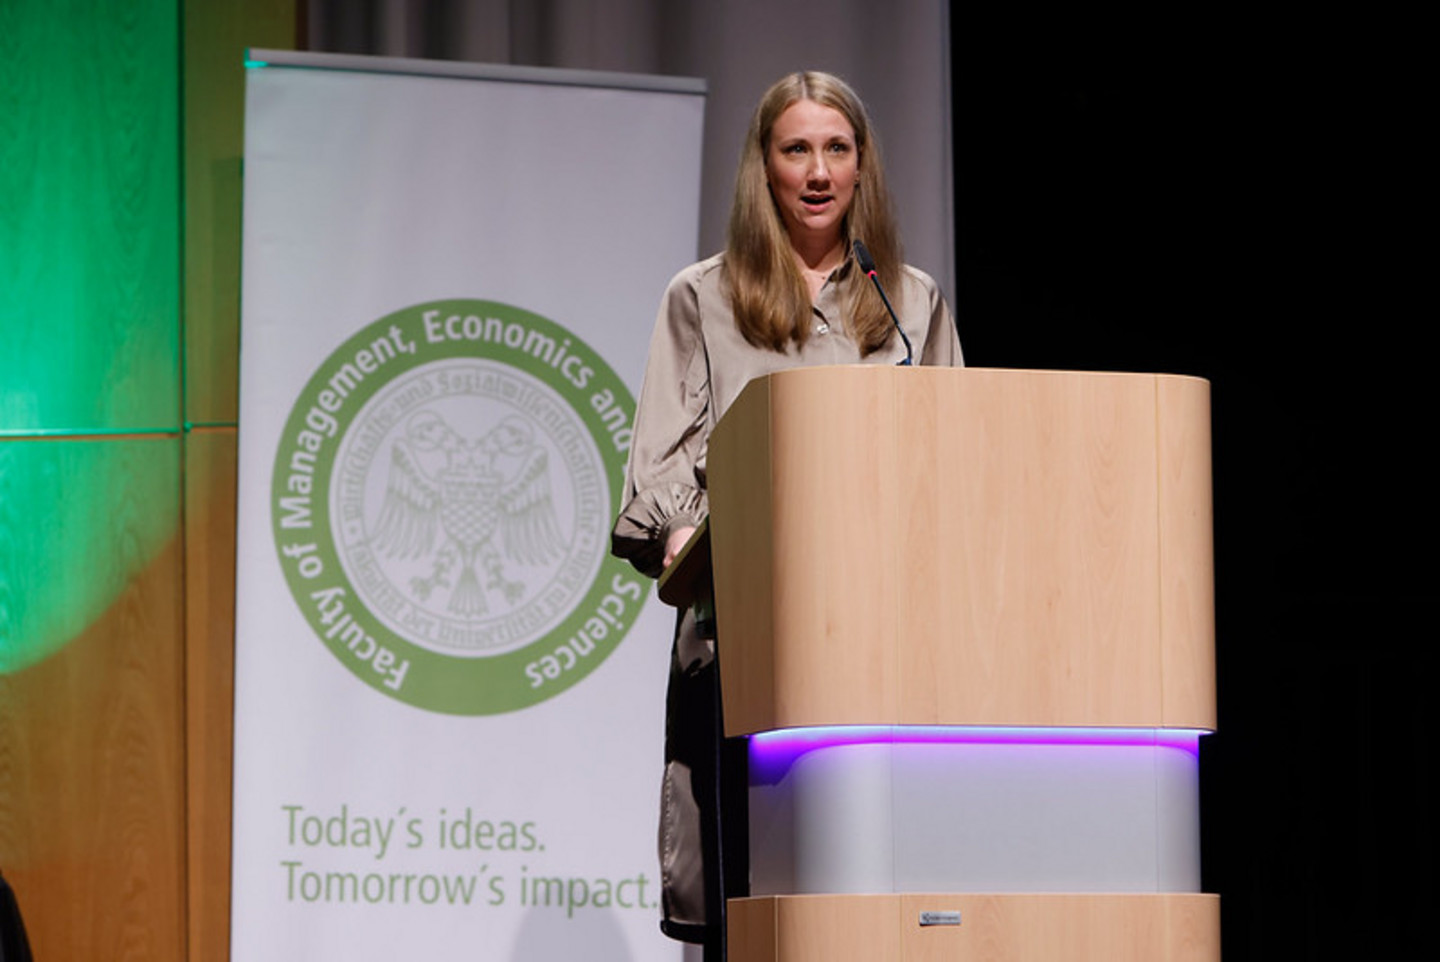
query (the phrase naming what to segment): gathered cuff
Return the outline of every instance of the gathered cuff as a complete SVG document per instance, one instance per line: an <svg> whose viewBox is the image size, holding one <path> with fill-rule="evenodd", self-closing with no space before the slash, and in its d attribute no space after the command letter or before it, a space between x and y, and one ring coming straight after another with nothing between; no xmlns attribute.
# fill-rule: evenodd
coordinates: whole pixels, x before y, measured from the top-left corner
<svg viewBox="0 0 1440 962"><path fill-rule="evenodd" d="M667 538L677 527L698 526L708 514L708 498L703 490L690 486L673 483L641 491L622 509L612 532L612 553L631 562L637 570L650 577L658 577L662 571Z"/></svg>

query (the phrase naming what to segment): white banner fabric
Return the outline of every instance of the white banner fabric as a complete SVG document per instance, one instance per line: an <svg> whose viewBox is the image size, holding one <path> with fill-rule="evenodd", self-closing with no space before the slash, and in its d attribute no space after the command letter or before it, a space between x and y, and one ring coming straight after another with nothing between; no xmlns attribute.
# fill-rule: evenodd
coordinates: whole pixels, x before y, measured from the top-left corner
<svg viewBox="0 0 1440 962"><path fill-rule="evenodd" d="M608 556L608 537L650 330L665 282L696 255L703 87L690 82L604 86L602 75L497 70L482 76L427 76L417 63L306 56L301 63L252 65L247 80L238 544L232 956L234 960L677 960L681 950L659 934L655 829L671 617L644 580Z"/></svg>

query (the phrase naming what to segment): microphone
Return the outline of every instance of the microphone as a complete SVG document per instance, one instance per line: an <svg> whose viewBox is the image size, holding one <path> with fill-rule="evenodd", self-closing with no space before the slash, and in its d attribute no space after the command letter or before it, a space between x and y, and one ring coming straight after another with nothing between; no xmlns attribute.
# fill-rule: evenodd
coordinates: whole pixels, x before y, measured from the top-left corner
<svg viewBox="0 0 1440 962"><path fill-rule="evenodd" d="M906 349L906 357L897 363L897 366L911 366L913 362L913 348L901 325L879 280L875 263L862 241L856 238L853 243L853 250L861 270L869 276L881 298Z"/></svg>

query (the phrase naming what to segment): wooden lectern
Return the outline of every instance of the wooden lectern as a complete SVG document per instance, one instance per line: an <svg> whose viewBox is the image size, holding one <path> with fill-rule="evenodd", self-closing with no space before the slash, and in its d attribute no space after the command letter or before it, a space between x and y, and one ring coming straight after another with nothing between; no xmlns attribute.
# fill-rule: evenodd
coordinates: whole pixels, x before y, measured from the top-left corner
<svg viewBox="0 0 1440 962"><path fill-rule="evenodd" d="M727 736L751 736L751 897L729 902L731 962L990 960L994 962L1215 962L1219 957L1219 898L1199 892L1197 738L1215 726L1209 385L1194 378L1146 375L856 366L796 369L757 379L745 389L715 430L709 446L710 557ZM678 579L661 596L683 601Z"/></svg>

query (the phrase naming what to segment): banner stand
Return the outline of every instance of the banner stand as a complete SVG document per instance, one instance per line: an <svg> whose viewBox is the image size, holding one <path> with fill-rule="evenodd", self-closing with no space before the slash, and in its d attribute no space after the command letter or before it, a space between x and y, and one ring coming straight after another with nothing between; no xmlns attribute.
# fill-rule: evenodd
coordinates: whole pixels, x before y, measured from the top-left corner
<svg viewBox="0 0 1440 962"><path fill-rule="evenodd" d="M659 935L655 831L670 623L647 581L607 553L655 308L671 275L696 258L704 84L698 80L253 50L247 64L238 546L232 958L245 960L370 958L678 960L682 950Z"/></svg>

